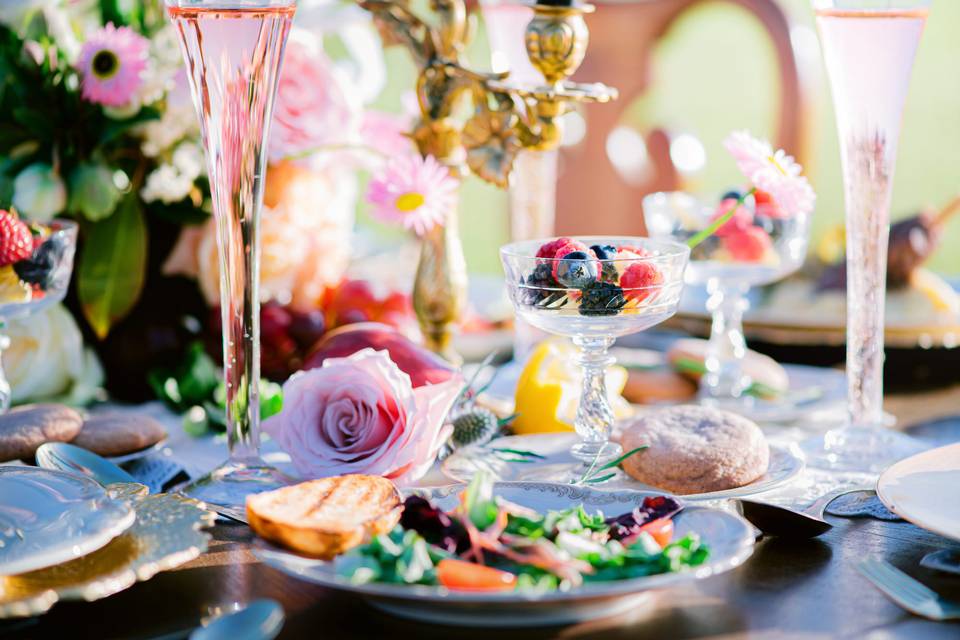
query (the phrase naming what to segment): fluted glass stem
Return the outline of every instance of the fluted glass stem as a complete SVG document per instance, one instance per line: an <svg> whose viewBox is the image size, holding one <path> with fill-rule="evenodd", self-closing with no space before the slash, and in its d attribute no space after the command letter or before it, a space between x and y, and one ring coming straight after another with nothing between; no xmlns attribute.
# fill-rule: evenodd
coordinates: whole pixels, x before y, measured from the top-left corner
<svg viewBox="0 0 960 640"><path fill-rule="evenodd" d="M751 381L744 373L743 362L747 349L743 333L742 318L749 305L746 295L750 287L744 283L722 281L718 279L711 279L707 286L710 296L707 303L707 308L712 314L711 334L706 355L704 385L705 399L725 400L740 397L749 388Z"/></svg>
<svg viewBox="0 0 960 640"><path fill-rule="evenodd" d="M588 465L596 461L600 463L616 458L622 451L620 446L609 441L615 417L608 397L605 377L606 371L616 360L607 352L614 341L610 338L599 337L575 337L572 342L579 348L578 361L582 369L582 394L574 424L577 433L582 441L573 446L571 453Z"/></svg>

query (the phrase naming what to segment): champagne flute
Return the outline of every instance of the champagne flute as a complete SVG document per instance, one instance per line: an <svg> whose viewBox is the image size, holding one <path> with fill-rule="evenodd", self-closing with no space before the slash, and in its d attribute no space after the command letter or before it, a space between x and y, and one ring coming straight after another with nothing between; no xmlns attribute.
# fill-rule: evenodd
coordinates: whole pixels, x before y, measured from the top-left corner
<svg viewBox="0 0 960 640"><path fill-rule="evenodd" d="M229 459L207 475L177 488L180 493L242 514L247 495L289 484L291 480L260 459L259 443L259 217L261 213L269 127L284 48L296 7L296 0L166 0L168 11L178 33L195 104L201 124L218 239L228 448Z"/></svg>
<svg viewBox="0 0 960 640"><path fill-rule="evenodd" d="M902 114L915 55L927 19L929 0L813 0L821 43L832 90L840 141L845 191L847 242L847 345L848 423L805 444L812 465L840 470L875 472L922 449L920 442L883 426L882 395L884 316L890 202Z"/></svg>

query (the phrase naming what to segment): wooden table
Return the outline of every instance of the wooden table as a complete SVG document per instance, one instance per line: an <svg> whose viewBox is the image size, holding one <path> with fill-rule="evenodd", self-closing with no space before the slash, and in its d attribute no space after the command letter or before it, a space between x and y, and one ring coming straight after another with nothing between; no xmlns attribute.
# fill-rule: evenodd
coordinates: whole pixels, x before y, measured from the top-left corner
<svg viewBox="0 0 960 640"><path fill-rule="evenodd" d="M699 584L659 592L647 608L622 616L573 627L495 632L498 639L517 638L656 638L660 640L688 638L910 638L960 638L960 623L935 623L910 615L885 598L855 570L856 562L868 554L879 554L944 595L960 600L960 578L948 578L917 566L921 557L932 550L957 546L904 522L892 523L866 519L831 518L836 527L819 539L800 542L771 538L760 541L753 556L738 569ZM212 608L262 597L275 598L283 604L288 619L281 638L372 638L465 639L490 637L487 631L422 625L382 614L357 599L292 579L257 562L249 551L250 531L244 526L223 524L213 528L214 539L207 554L177 570L164 573L115 596L93 603L61 603L45 616L15 628L0 626L0 635L23 639L59 638L153 638L192 626ZM960 393L960 388L913 396L891 397L886 407L903 421L934 420L919 431L943 441L960 439Z"/></svg>

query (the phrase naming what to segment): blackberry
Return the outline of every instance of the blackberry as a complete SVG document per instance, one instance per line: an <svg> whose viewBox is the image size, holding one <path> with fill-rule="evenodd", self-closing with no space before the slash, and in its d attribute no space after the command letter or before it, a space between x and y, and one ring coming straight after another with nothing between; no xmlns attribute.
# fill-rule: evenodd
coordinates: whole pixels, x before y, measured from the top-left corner
<svg viewBox="0 0 960 640"><path fill-rule="evenodd" d="M44 290L48 288L55 271L56 266L61 262L65 249L65 245L61 237L57 235L52 235L35 250L29 258L19 261L13 265L14 270L20 279L29 284L39 285Z"/></svg>
<svg viewBox="0 0 960 640"><path fill-rule="evenodd" d="M487 409L480 407L474 407L468 411L460 414L453 419L453 425L454 429L450 441L451 445L456 448L487 443L499 432L500 426L497 416Z"/></svg>
<svg viewBox="0 0 960 640"><path fill-rule="evenodd" d="M582 294L579 311L581 315L592 316L603 316L616 315L625 306L626 302L622 288L612 283L600 281L592 283L582 289Z"/></svg>
<svg viewBox="0 0 960 640"><path fill-rule="evenodd" d="M531 306L535 305L547 306L564 295L563 291L557 291L560 287L552 274L552 266L550 262L539 264L531 274L525 280L521 289L521 303Z"/></svg>

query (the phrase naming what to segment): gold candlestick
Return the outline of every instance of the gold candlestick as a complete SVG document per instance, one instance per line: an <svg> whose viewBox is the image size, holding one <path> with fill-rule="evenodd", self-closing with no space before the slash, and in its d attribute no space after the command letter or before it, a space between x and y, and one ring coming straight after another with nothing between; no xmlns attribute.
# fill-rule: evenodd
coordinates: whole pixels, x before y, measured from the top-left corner
<svg viewBox="0 0 960 640"><path fill-rule="evenodd" d="M372 13L386 43L405 44L419 67L416 91L421 115L411 134L422 154L434 156L459 179L469 172L504 189L517 155L522 149L549 150L558 147L562 138L562 116L583 102L607 102L617 97L616 90L602 84L573 83L569 81L584 59L590 36L583 15L594 10L592 5L564 0L544 0L531 5L535 15L525 30L526 51L532 64L544 77L544 85L524 88L511 83L508 73L475 72L467 67L462 55L472 37L473 25L464 0L431 0L430 8L436 17L428 23L413 12L410 0L357 0L358 4ZM454 225L451 232L435 232L424 238L414 291L414 308L428 346L447 357L457 359L449 347L452 329L462 312L466 297L466 266ZM458 117L466 104L469 108L466 117Z"/></svg>

